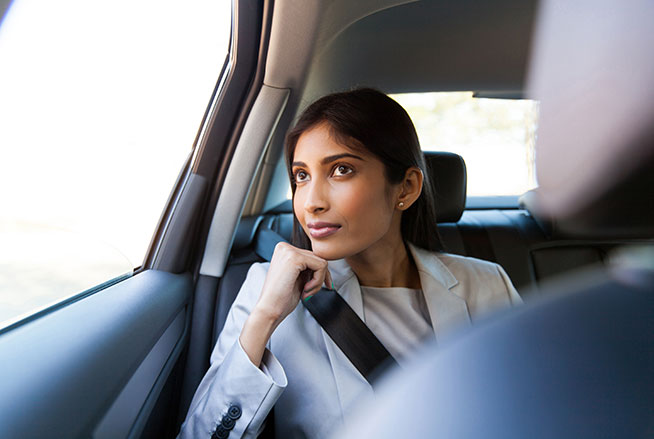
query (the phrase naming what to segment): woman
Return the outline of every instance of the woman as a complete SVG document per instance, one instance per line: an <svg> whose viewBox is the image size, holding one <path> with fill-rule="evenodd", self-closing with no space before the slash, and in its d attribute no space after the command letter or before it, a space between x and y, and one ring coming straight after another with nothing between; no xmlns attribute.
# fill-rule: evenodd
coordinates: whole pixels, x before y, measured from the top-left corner
<svg viewBox="0 0 654 439"><path fill-rule="evenodd" d="M325 96L307 108L287 137L286 156L293 194L294 244L278 244L270 263L252 265L211 356L211 366L195 394L179 437L188 438L227 437L256 437L273 405L277 437L327 437L346 420L358 398L371 394L371 387L299 302L317 292L323 284L335 288L400 362L426 336L439 338L448 328L469 321L487 309L515 304L521 300L501 266L489 262L442 253L436 229L435 210L424 159L413 124L402 107L383 93L368 88Z"/></svg>

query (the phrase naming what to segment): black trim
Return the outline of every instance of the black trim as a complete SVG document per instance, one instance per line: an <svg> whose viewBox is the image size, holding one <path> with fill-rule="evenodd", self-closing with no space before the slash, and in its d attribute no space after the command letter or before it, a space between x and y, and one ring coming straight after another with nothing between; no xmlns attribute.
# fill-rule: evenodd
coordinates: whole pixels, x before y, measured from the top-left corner
<svg viewBox="0 0 654 439"><path fill-rule="evenodd" d="M209 366L209 357L212 345L214 313L218 279L198 274L214 211L234 152L247 118L262 85L272 17L272 0L233 0L232 31L230 54L230 66L223 87L211 105L211 110L206 118L204 129L191 171L205 178L209 185L202 212L197 212L201 219L196 229L196 235L191 248L192 270L196 284L191 317L192 323L181 392L180 410L178 414L178 425L183 420L196 388Z"/></svg>
<svg viewBox="0 0 654 439"><path fill-rule="evenodd" d="M219 92L223 89L225 81L225 72L230 67L229 53L229 49L224 61L217 79L217 81L204 113L200 124L190 153L183 165L159 220L148 248L142 265L138 271L152 269L163 240L167 231L167 227L172 221L176 205L180 198L184 186L191 171L191 164L197 150L197 146L209 116L212 110L214 101ZM230 35L230 45L231 43L231 33Z"/></svg>
<svg viewBox="0 0 654 439"><path fill-rule="evenodd" d="M199 228L193 271L197 279L200 269L204 248L211 224L212 219L211 215L214 211L230 164L248 115L262 86L273 11L273 0L258 1L254 0L234 0L234 9L238 8L237 20L234 24L232 49L234 52L234 68L230 71L224 91L208 124L206 139L193 166L193 172L203 175L212 183L203 221Z"/></svg>
<svg viewBox="0 0 654 439"><path fill-rule="evenodd" d="M186 267L194 232L197 228L195 226L205 198L207 183L202 176L195 174L190 174L179 198L174 208L175 210L168 223L163 238L159 244L159 248L152 265L154 269L176 273L184 272Z"/></svg>
<svg viewBox="0 0 654 439"><path fill-rule="evenodd" d="M196 212L189 213L199 221L184 221L193 226L181 234L189 244L184 250L192 256L192 261L185 261L182 265L175 263L175 271L183 271L191 262L196 278L212 218L205 218L205 213L213 212L230 162L250 109L262 84L272 11L272 1L262 1L252 0L234 0L232 6L232 31L230 37L230 50L196 136L192 152L182 170L163 212L142 266L141 270L152 269L160 259L171 261L180 257L168 253L175 250L174 246L163 255L162 244L168 233L173 233L167 229L177 214L177 207L190 175L197 174L209 183L208 189L201 199ZM181 233L176 229L175 234Z"/></svg>

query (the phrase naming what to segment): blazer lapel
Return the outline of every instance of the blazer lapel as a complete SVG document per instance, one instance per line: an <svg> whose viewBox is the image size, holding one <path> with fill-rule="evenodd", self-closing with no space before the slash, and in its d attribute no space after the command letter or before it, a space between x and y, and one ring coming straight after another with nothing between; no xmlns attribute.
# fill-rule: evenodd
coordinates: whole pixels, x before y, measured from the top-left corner
<svg viewBox="0 0 654 439"><path fill-rule="evenodd" d="M419 248L409 243L408 247L418 268L420 279L433 329L437 339L441 333L455 324L470 323L469 313L465 301L449 290L459 282L440 260L436 254ZM349 413L348 409L362 397L373 397L373 391L371 386L321 327L321 332L324 339L335 380L339 399L344 417ZM363 310L363 301L360 287L357 277L345 260L328 261L335 288L360 318L365 321Z"/></svg>
<svg viewBox="0 0 654 439"><path fill-rule="evenodd" d="M454 286L458 285L458 281L438 257L436 253L419 248L410 243L407 243L418 269L422 288L436 339L448 330L458 325L471 325L468 308L465 300L450 291Z"/></svg>
<svg viewBox="0 0 654 439"><path fill-rule="evenodd" d="M344 418L350 413L348 409L362 397L371 397L373 393L371 386L321 327L322 336L325 342L336 384L339 400ZM362 297L358 279L345 260L329 261L329 268L334 284L335 289L362 320L364 319Z"/></svg>

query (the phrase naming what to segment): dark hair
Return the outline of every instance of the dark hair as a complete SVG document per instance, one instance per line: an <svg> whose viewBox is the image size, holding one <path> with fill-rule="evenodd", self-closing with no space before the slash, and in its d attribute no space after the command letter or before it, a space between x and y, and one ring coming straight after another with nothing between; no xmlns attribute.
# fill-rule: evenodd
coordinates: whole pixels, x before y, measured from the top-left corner
<svg viewBox="0 0 654 439"><path fill-rule="evenodd" d="M401 231L403 239L427 250L440 251L442 247L437 231L435 206L431 183L425 161L414 126L409 116L402 106L382 92L367 87L350 91L331 94L321 98L309 106L301 115L296 124L287 134L285 149L287 168L294 198L296 187L292 174L292 160L299 137L305 132L322 123L327 123L334 139L340 143L354 149L363 149L375 155L384 164L386 177L390 183L395 184L402 182L408 167L417 166L422 172L424 177L421 196L402 214ZM311 249L311 243L294 214L292 243L300 248Z"/></svg>

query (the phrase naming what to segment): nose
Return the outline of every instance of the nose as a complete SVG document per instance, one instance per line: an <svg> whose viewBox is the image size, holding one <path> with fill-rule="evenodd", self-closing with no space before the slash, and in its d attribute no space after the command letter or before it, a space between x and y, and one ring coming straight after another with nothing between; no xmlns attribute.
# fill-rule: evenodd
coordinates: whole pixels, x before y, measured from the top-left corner
<svg viewBox="0 0 654 439"><path fill-rule="evenodd" d="M325 211L330 207L327 199L325 183L317 179L310 182L309 183L305 200L304 205L305 210L310 213L315 213Z"/></svg>

